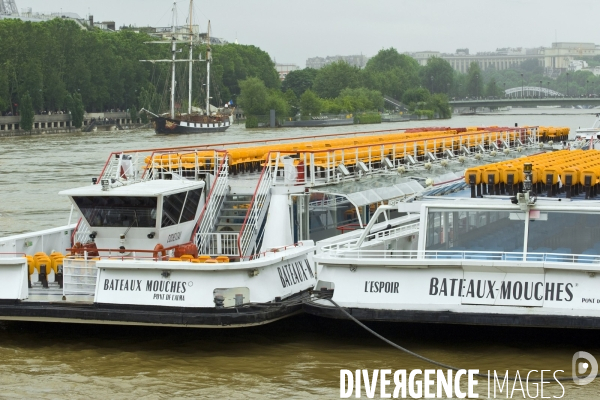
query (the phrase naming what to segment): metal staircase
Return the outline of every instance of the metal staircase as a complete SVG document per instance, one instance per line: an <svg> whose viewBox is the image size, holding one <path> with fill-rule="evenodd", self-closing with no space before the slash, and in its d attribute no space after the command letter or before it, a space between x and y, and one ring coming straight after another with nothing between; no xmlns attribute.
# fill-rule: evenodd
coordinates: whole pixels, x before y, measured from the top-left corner
<svg viewBox="0 0 600 400"><path fill-rule="evenodd" d="M244 221L239 234L238 241L239 255L241 259L254 257L260 250L264 233L264 228L266 220L266 216L269 208L271 196L271 190L273 183L273 172L270 164L265 166L261 175Z"/></svg>

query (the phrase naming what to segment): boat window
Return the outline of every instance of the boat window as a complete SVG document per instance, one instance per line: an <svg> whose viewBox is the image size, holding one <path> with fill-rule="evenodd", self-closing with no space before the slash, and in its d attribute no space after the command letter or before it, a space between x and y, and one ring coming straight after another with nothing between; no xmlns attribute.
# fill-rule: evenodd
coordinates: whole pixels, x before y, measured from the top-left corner
<svg viewBox="0 0 600 400"><path fill-rule="evenodd" d="M441 250L488 251L517 252L523 251L524 231L524 219L514 218L509 211L482 210L471 211L459 210L430 210L428 214L426 237L426 250Z"/></svg>
<svg viewBox="0 0 600 400"><path fill-rule="evenodd" d="M90 226L95 227L156 227L156 219L157 197L135 197L113 196L73 196L73 200Z"/></svg>
<svg viewBox="0 0 600 400"><path fill-rule="evenodd" d="M202 190L200 187L199 189L193 190L188 193L187 197L182 213L180 222L182 223L194 220L198 207L200 200Z"/></svg>
<svg viewBox="0 0 600 400"><path fill-rule="evenodd" d="M530 214L530 218L528 240L528 252L535 253L583 254L600 254L600 215L571 212L543 212L538 215Z"/></svg>
<svg viewBox="0 0 600 400"><path fill-rule="evenodd" d="M166 196L163 199L163 209L162 222L161 226L165 227L194 220L200 199L202 188L187 192L181 192Z"/></svg>

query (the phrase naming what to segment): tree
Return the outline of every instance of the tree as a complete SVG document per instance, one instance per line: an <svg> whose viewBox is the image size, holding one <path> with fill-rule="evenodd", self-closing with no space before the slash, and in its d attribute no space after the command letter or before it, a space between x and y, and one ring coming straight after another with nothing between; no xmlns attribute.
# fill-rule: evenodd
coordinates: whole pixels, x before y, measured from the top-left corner
<svg viewBox="0 0 600 400"><path fill-rule="evenodd" d="M416 104L421 103L427 103L430 98L430 94L428 90L423 88L418 88L416 89L410 89L405 92L402 98L402 102L407 105L410 109L414 109Z"/></svg>
<svg viewBox="0 0 600 400"><path fill-rule="evenodd" d="M486 90L486 95L491 97L495 97L499 96L499 92L495 78L491 78L487 85Z"/></svg>
<svg viewBox="0 0 600 400"><path fill-rule="evenodd" d="M469 96L474 97L478 97L482 95L484 87L483 86L483 77L478 62L471 62L468 70L467 87L467 92Z"/></svg>
<svg viewBox="0 0 600 400"><path fill-rule="evenodd" d="M359 68L352 66L344 61L339 61L324 66L323 68L319 69L314 80L313 87L314 92L319 96L323 98L333 98L338 97L341 91L346 88L356 88L360 86L360 72Z"/></svg>
<svg viewBox="0 0 600 400"><path fill-rule="evenodd" d="M448 97L444 94L435 94L431 96L426 108L431 110L435 112L441 118L451 118L451 110L448 101Z"/></svg>
<svg viewBox="0 0 600 400"><path fill-rule="evenodd" d="M241 92L238 98L238 103L247 115L265 115L268 111L267 101L269 96L269 93L263 81L255 77L240 81L239 85Z"/></svg>
<svg viewBox="0 0 600 400"><path fill-rule="evenodd" d="M317 115L321 112L322 108L322 102L319 98L314 92L309 89L304 92L300 98L300 109L303 116L313 115Z"/></svg>
<svg viewBox="0 0 600 400"><path fill-rule="evenodd" d="M292 89L288 89L284 94L284 97L290 109L290 114L292 115L296 115L299 111L299 102L298 98L295 93Z"/></svg>
<svg viewBox="0 0 600 400"><path fill-rule="evenodd" d="M427 65L421 69L420 73L421 75L421 82L422 86L428 88L433 93L448 93L453 83L454 71L449 62L438 57L432 57L427 60Z"/></svg>
<svg viewBox="0 0 600 400"><path fill-rule="evenodd" d="M288 90L292 90L296 97L300 97L307 89L311 89L316 76L318 71L316 69L308 68L303 69L289 72L283 82L281 88L283 92L287 92Z"/></svg>
<svg viewBox="0 0 600 400"><path fill-rule="evenodd" d="M418 87L420 83L419 74L419 63L411 57L398 53L396 49L390 48L391 49L380 50L378 54L369 60L362 73L363 77L364 86L396 99L401 99L405 91L409 89Z"/></svg>
<svg viewBox="0 0 600 400"><path fill-rule="evenodd" d="M72 108L70 111L73 124L76 128L81 128L83 125L84 115L85 113L84 104L80 93L75 93L72 97Z"/></svg>
<svg viewBox="0 0 600 400"><path fill-rule="evenodd" d="M0 64L0 115L2 115L2 112L8 109L10 105L9 85L8 74L7 70L4 66Z"/></svg>
<svg viewBox="0 0 600 400"><path fill-rule="evenodd" d="M27 91L20 99L20 114L21 116L20 121L20 125L21 129L28 131L32 131L35 115L31 97Z"/></svg>

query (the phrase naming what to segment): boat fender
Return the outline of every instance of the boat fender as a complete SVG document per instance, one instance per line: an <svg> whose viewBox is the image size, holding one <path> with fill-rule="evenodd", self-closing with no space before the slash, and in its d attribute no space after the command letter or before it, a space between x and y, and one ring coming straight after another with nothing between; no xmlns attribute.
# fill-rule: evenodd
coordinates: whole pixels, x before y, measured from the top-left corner
<svg viewBox="0 0 600 400"><path fill-rule="evenodd" d="M161 260L164 258L165 254L164 247L161 243L155 245L153 252L153 258L158 259L156 260Z"/></svg>

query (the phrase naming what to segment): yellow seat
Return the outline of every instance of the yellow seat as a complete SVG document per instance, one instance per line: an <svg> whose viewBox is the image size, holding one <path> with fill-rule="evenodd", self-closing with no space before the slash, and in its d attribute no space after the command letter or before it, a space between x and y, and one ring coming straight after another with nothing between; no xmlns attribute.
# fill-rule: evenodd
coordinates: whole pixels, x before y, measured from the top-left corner
<svg viewBox="0 0 600 400"><path fill-rule="evenodd" d="M183 254L185 255L181 255L180 258L183 261L189 261L193 259L194 258L193 256L188 254Z"/></svg>
<svg viewBox="0 0 600 400"><path fill-rule="evenodd" d="M219 262L215 259L214 259L210 258L212 259L208 259L204 262L207 263L217 263Z"/></svg>
<svg viewBox="0 0 600 400"><path fill-rule="evenodd" d="M182 261L182 259L177 257L173 257L168 260L170 261Z"/></svg>
<svg viewBox="0 0 600 400"><path fill-rule="evenodd" d="M220 263L229 263L229 257L225 256L218 256L217 258L216 256L216 261Z"/></svg>
<svg viewBox="0 0 600 400"><path fill-rule="evenodd" d="M207 262L205 261L211 259L211 256L207 255L202 255L198 256L198 258L199 262L204 263L202 262Z"/></svg>

